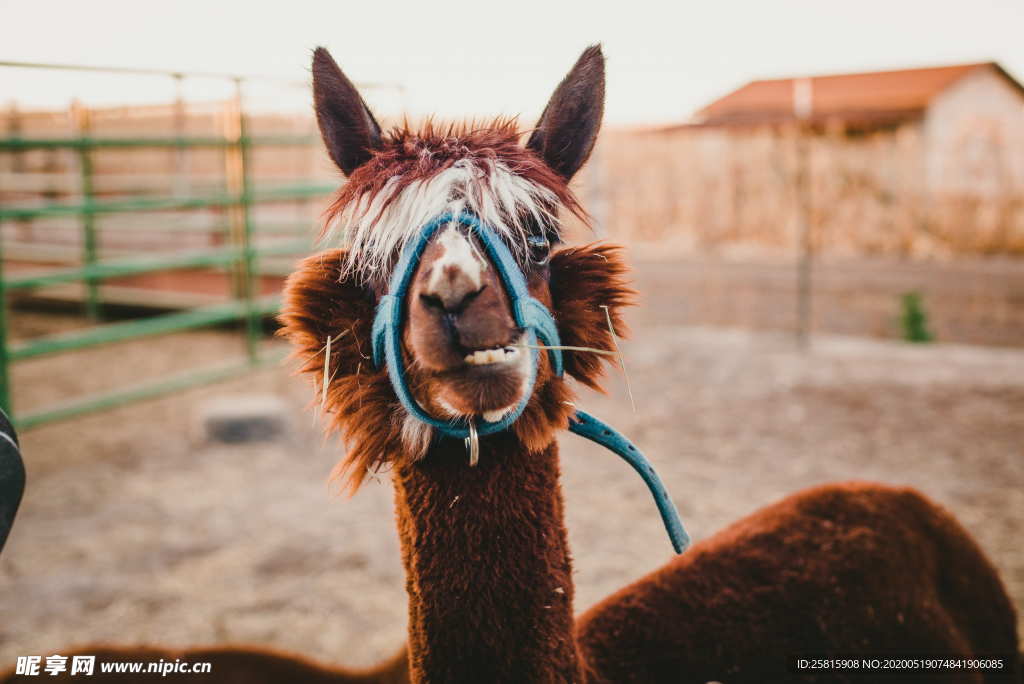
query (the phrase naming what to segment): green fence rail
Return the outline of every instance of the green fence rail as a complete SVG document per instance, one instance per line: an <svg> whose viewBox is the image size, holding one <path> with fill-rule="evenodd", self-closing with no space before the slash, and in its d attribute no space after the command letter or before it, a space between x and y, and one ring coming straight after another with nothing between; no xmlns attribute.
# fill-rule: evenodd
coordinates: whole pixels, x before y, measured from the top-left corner
<svg viewBox="0 0 1024 684"><path fill-rule="evenodd" d="M9 138L0 140L0 151L23 151L33 149L77 149L124 148L157 148L161 147L180 148L218 148L233 147L238 145L253 146L307 146L316 142L316 138L312 136L279 135L273 136L244 137L239 139L231 139L220 137L152 137L130 138L77 137L73 138Z"/></svg>
<svg viewBox="0 0 1024 684"><path fill-rule="evenodd" d="M224 194L210 195L203 197L155 197L108 201L88 201L80 203L58 203L35 206L0 207L0 220L22 220L47 217L80 216L149 211L182 210L234 206L248 206L256 203L277 202L318 197L328 192L335 186L315 185L294 185L282 187L262 189L240 195Z"/></svg>
<svg viewBox="0 0 1024 684"><path fill-rule="evenodd" d="M254 235L275 230L256 225L251 210L259 203L297 201L323 196L336 187L322 183L306 182L255 188L251 175L253 148L277 146L311 146L319 143L310 135L251 136L242 102L243 78L219 74L235 82L235 134L222 137L100 137L36 138L16 136L0 139L0 154L40 150L70 150L77 154L81 200L72 202L0 202L0 223L13 220L23 224L40 218L77 217L81 234L80 264L25 273L5 274L2 234L0 230L0 404L19 428L24 429L236 376L278 361L280 354L261 349L262 319L277 312L278 296L260 296L258 285L260 258L304 253L311 242L293 237L261 245L254 244ZM96 394L24 414L12 405L10 364L39 357L201 327L234 322L242 322L247 354L241 359L102 394ZM118 148L216 148L225 150L229 190L190 196L137 196L121 199L97 199L94 190L93 150ZM96 216L142 212L176 211L225 207L233 219L223 227L228 244L214 248L196 249L158 256L134 256L100 260ZM224 302L119 322L100 322L103 304L101 284L104 280L161 271L197 268L223 268L232 286L232 298ZM80 282L85 288L85 312L96 324L88 328L13 344L8 341L8 294ZM56 68L52 65L0 63L4 66ZM152 72L179 80L187 75L174 72Z"/></svg>

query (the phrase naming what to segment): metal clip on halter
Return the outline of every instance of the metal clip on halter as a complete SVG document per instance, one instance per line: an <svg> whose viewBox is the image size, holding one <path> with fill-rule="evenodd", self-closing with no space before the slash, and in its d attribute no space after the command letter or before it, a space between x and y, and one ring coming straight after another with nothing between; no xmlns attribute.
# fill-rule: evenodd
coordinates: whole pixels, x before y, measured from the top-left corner
<svg viewBox="0 0 1024 684"><path fill-rule="evenodd" d="M525 277L508 248L496 233L472 214L464 212L457 215L447 213L437 217L422 227L417 238L406 245L392 275L388 293L378 301L372 328L373 362L377 368L386 366L391 383L401 404L408 412L446 437L464 439L470 437L472 428L481 437L506 430L521 416L529 401L536 381L539 353L536 347L538 339L547 347L561 346L557 326L549 310L529 293ZM401 334L405 302L413 275L427 245L439 228L450 223L458 223L468 228L479 240L499 275L507 292L516 324L527 332L527 342L531 347L530 378L523 398L514 410L496 422L479 421L471 427L467 421L455 422L439 420L426 413L414 398L408 385L401 352ZM680 554L691 543L673 503L658 476L641 452L627 439L611 427L581 411L570 420L570 430L611 450L625 460L640 474L654 498L675 551ZM554 376L561 377L563 372L561 349L547 349Z"/></svg>

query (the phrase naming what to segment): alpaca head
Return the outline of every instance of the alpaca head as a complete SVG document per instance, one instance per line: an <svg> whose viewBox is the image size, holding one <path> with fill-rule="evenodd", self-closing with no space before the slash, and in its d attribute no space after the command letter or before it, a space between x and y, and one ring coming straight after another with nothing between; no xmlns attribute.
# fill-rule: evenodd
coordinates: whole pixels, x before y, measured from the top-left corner
<svg viewBox="0 0 1024 684"><path fill-rule="evenodd" d="M470 213L493 230L506 245L525 276L530 294L552 310L564 345L611 348L605 310L621 333L618 310L632 295L623 282L625 270L618 249L605 245L560 249L562 211L585 217L568 184L592 151L603 111L604 63L599 47L587 49L556 91L524 145L514 119L501 119L485 124L404 126L384 133L354 87L323 48L314 53L313 69L316 115L329 154L348 179L327 212L326 237L341 247L307 259L286 286L283 330L325 394L321 400L347 438L350 481L357 485L366 471L385 460L421 458L433 437L431 429L403 411L382 369L375 369L368 357L370 322L403 247L428 223L442 214ZM516 325L502 278L473 233L453 222L436 230L414 270L404 302L402 357L414 399L431 417L496 421L527 397L532 362L523 330ZM571 393L563 379L554 377L545 355L540 355L529 404L511 429L531 451L546 447L571 413ZM602 368L593 354L569 353L564 360L566 374L595 387Z"/></svg>

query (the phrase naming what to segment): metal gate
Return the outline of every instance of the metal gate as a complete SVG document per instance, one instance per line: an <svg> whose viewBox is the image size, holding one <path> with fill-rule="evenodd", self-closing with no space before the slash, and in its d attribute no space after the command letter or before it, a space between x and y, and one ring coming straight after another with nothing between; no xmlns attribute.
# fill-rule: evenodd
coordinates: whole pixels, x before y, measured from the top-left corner
<svg viewBox="0 0 1024 684"><path fill-rule="evenodd" d="M148 75L173 79L178 86L191 76L224 78L233 86L233 96L226 104L224 135L195 137L182 134L165 137L114 137L91 135L88 110L80 107L73 113L77 125L74 137L34 137L17 134L0 139L0 155L17 155L33 150L70 150L77 157L78 189L75 201L4 201L0 193L0 405L22 429L234 376L279 360L279 355L261 351L262 318L278 311L278 295L261 296L257 287L261 261L268 256L304 253L309 250L312 223L301 224L280 239L257 245L254 238L262 229L253 216L254 208L262 203L294 202L322 196L335 188L335 184L307 180L258 188L252 178L252 157L256 150L278 146L320 148L316 134L253 136L243 101L251 77L120 69L87 69L83 67L0 62L0 67L78 70ZM12 405L9 365L26 359L171 332L241 321L247 354L234 361L200 369L30 412L25 414ZM93 154L113 148L187 150L203 147L224 151L224 191L183 195L169 194L110 199L96 195ZM124 214L204 209L220 207L227 219L218 246L157 255L103 258L99 247L100 217ZM232 297L221 303L180 308L156 315L113 322L102 322L104 303L102 283L108 279L156 272L198 268L218 269L230 285ZM43 337L20 344L8 343L8 296L69 283L80 283L85 314L98 323L83 330ZM77 217L80 252L74 263L25 274L4 273L3 225L21 224L54 217Z"/></svg>

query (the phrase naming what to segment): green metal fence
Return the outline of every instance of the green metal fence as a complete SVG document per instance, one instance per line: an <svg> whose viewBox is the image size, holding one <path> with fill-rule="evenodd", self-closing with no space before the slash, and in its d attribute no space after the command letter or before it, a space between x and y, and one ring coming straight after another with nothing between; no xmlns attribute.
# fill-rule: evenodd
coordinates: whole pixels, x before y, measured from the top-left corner
<svg viewBox="0 0 1024 684"><path fill-rule="evenodd" d="M301 253L309 249L309 239L294 239L257 247L253 239L260 229L253 219L252 208L261 203L303 200L324 195L335 188L331 185L306 181L281 186L256 188L252 180L252 151L257 148L280 145L302 146L319 144L312 136L250 136L243 102L244 77L224 76L234 81L236 122L232 134L221 137L143 137L121 138L80 136L54 139L15 137L0 139L0 154L41 149L74 150L79 160L81 201L0 204L0 222L76 216L80 221L81 246L80 264L24 275L5 275L2 234L0 230L0 404L22 429L238 375L278 360L278 356L261 350L262 318L277 311L278 297L261 297L256 287L261 257ZM10 365L26 359L228 322L242 322L247 354L238 360L99 395L94 395L29 413L20 412L12 403ZM233 297L226 302L119 322L102 322L82 330L49 336L14 345L8 342L8 294L70 283L84 283L85 314L99 322L103 304L101 284L106 279L146 273L199 267L224 269L232 285ZM236 171L227 191L183 197L157 196L106 200L95 197L92 152L106 148L224 148L227 172ZM224 246L155 256L103 259L99 258L97 216L147 211L199 209L225 207L231 215ZM0 67L65 68L52 65L0 63ZM144 71L180 80L190 74Z"/></svg>

